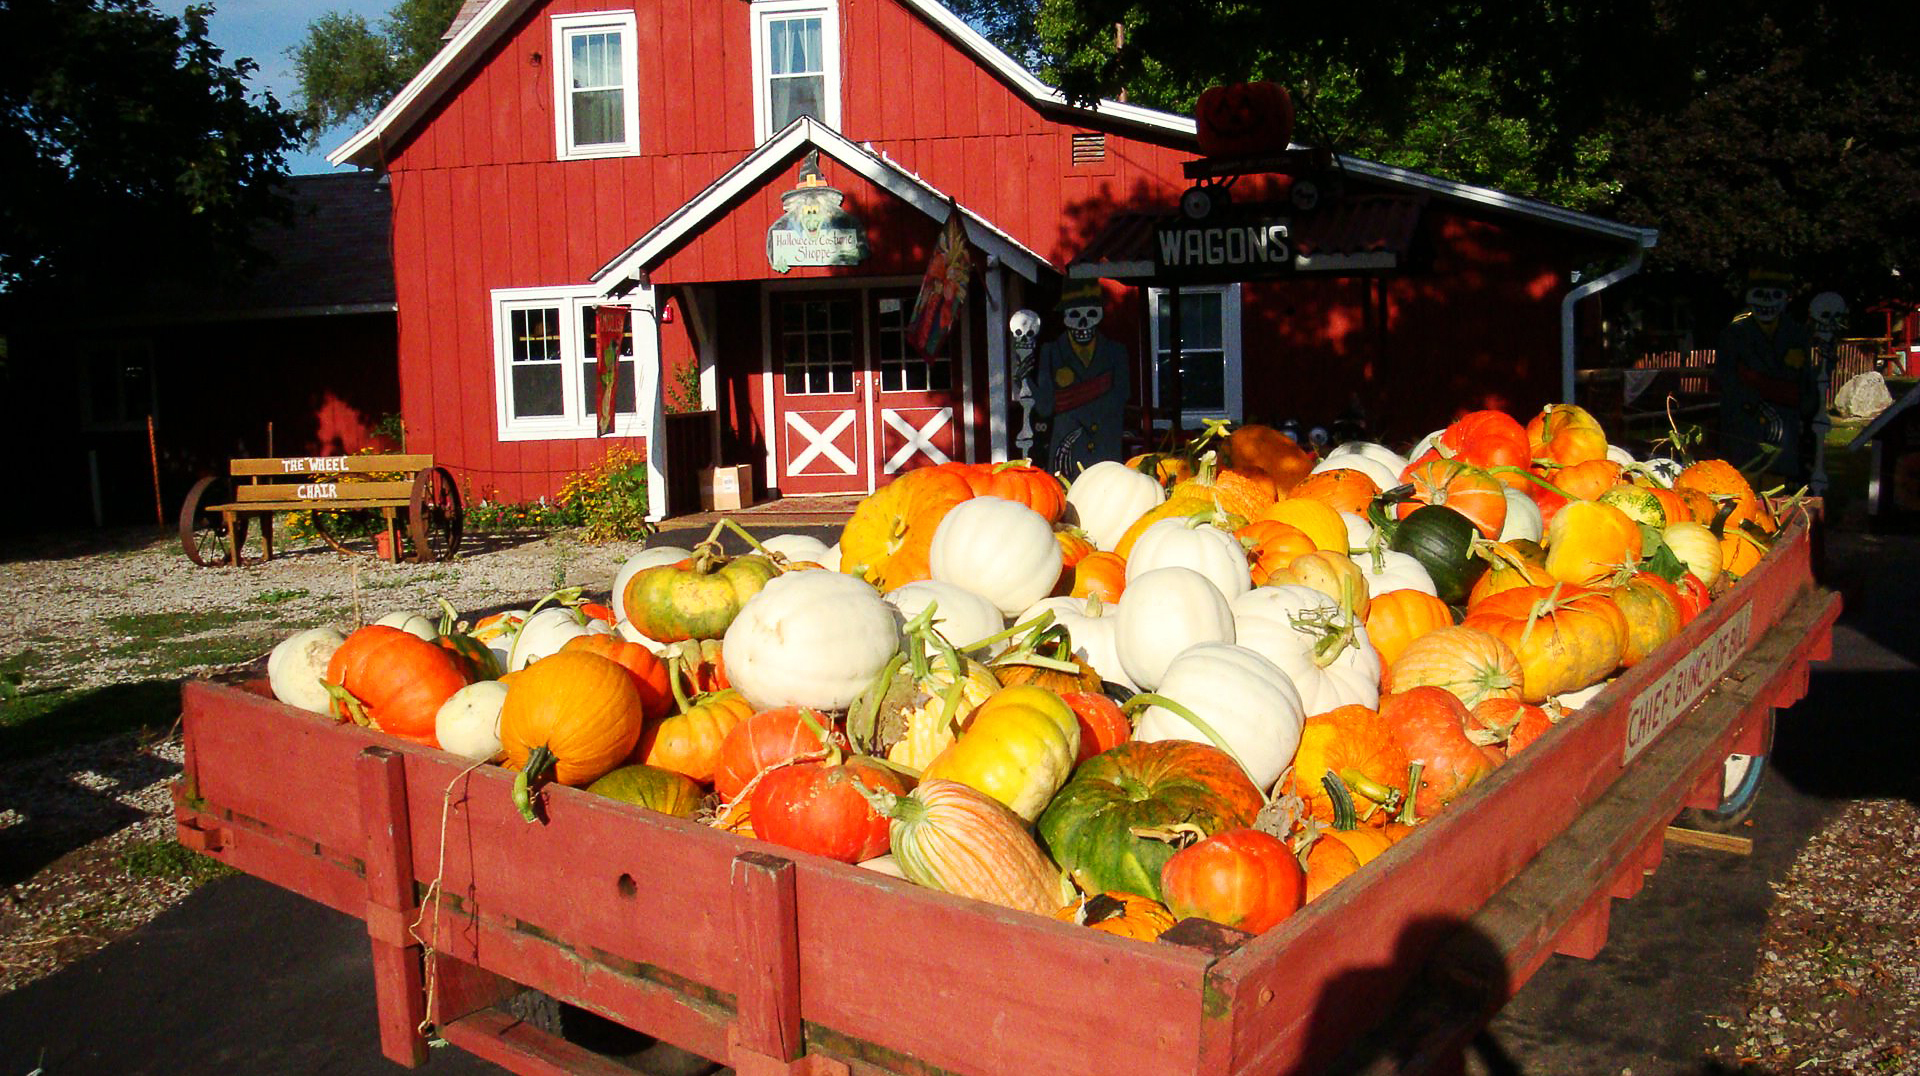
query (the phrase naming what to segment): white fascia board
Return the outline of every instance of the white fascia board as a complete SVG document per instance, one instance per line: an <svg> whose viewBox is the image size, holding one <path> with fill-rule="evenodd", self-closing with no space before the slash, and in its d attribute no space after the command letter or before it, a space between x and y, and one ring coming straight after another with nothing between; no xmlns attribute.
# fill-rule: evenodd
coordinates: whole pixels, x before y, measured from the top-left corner
<svg viewBox="0 0 1920 1076"><path fill-rule="evenodd" d="M1657 243L1658 229L1631 225L1579 212L1538 200L1352 157L1341 155L1338 159L1339 167L1359 176L1497 209L1591 234L1628 241L1643 249L1650 249Z"/></svg>
<svg viewBox="0 0 1920 1076"><path fill-rule="evenodd" d="M610 287L628 279L691 234L741 196L764 182L769 174L785 167L805 146L812 146L935 220L944 220L948 199L934 187L869 149L864 149L808 117L800 117L747 156L592 275L590 281ZM1039 268L1048 262L971 211L961 207L969 241L1029 281L1037 281Z"/></svg>
<svg viewBox="0 0 1920 1076"><path fill-rule="evenodd" d="M435 55L368 124L325 157L333 165L350 164L377 169L385 166L384 155L379 152L382 137L392 130L406 131L428 112L452 83L467 71L534 0L490 0L455 37L446 43Z"/></svg>

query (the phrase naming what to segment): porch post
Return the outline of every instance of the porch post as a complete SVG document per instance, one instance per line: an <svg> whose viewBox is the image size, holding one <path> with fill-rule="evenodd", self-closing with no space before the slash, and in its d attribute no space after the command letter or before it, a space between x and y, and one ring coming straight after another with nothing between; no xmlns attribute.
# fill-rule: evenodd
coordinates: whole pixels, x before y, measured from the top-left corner
<svg viewBox="0 0 1920 1076"><path fill-rule="evenodd" d="M649 286L635 289L628 299L634 336L636 382L650 376L651 391L645 393L649 414L646 436L648 502L646 518L650 523L665 519L668 510L667 473L670 462L665 420L665 381L657 318L657 292ZM635 384L636 393L643 392L649 387L645 384Z"/></svg>
<svg viewBox="0 0 1920 1076"><path fill-rule="evenodd" d="M990 462L1000 463L1008 460L1009 393L1008 338L1009 331L1005 284L1006 268L991 257L985 275L986 291L986 326L988 373L988 403L986 408L989 431Z"/></svg>

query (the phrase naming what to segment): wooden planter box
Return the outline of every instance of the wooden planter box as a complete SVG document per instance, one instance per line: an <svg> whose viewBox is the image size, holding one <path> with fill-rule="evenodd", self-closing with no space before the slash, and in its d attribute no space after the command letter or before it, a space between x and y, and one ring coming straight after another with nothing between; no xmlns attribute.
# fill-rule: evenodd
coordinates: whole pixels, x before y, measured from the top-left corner
<svg viewBox="0 0 1920 1076"><path fill-rule="evenodd" d="M520 1072L629 1071L508 1016L493 1003L527 986L746 1072L1261 1073L1316 1071L1388 1057L1412 1072L1447 1061L1552 952L1591 955L1604 944L1610 899L1632 895L1659 860L1665 827L1682 805L1717 806L1722 759L1730 752L1765 753L1772 713L1805 695L1808 661L1826 657L1840 599L1812 582L1806 524L1795 524L1757 570L1668 645L1369 867L1269 933L1251 939L1190 922L1175 931L1192 942L1145 944L986 905L558 786L546 791L546 822L526 824L508 801L512 774L293 709L272 700L263 683L184 685L185 770L175 789L180 840L243 870L367 921L372 943L384 1051L401 1063L425 1062L424 1018L451 1042ZM1372 1030L1392 1012L1390 1040Z"/></svg>

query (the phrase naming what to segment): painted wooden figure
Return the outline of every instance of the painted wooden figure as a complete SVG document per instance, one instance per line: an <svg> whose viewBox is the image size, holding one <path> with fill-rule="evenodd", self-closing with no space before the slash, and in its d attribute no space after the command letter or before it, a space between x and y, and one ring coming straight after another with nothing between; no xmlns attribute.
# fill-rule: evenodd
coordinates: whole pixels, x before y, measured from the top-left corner
<svg viewBox="0 0 1920 1076"><path fill-rule="evenodd" d="M1036 442L1042 446L1044 466L1069 478L1096 461L1121 459L1124 407L1130 393L1131 358L1125 346L1096 332L1104 316L1104 296L1098 280L1069 282L1057 307L1066 323L1066 332L1043 344L1038 351L1033 405Z"/></svg>

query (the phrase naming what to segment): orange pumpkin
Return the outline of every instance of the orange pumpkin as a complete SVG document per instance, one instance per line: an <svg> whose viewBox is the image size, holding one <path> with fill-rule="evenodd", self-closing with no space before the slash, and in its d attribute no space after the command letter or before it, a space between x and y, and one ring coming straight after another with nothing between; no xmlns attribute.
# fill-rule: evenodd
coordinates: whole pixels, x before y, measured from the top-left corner
<svg viewBox="0 0 1920 1076"><path fill-rule="evenodd" d="M1504 467L1526 468L1532 460L1526 429L1508 414L1495 410L1480 410L1463 415L1443 430L1437 439L1433 456L1458 460L1481 469ZM1530 485L1522 475L1503 471L1496 476L1503 484L1525 490ZM1426 456L1414 463L1426 462Z"/></svg>
<svg viewBox="0 0 1920 1076"><path fill-rule="evenodd" d="M514 785L514 801L527 821L537 821L532 804L533 786L550 768L557 782L575 787L593 782L625 761L640 738L644 723L642 699L630 673L612 660L594 653L562 650L504 678L508 689L499 718L500 738L508 767L522 771Z"/></svg>
<svg viewBox="0 0 1920 1076"><path fill-rule="evenodd" d="M1277 494L1285 494L1309 474L1314 463L1314 457L1302 448L1290 437L1268 426L1253 424L1238 427L1228 437L1226 451L1233 470L1244 473L1262 475L1272 483Z"/></svg>
<svg viewBox="0 0 1920 1076"><path fill-rule="evenodd" d="M1348 512L1363 515L1368 505L1380 491L1378 486L1366 473L1350 468L1338 468L1310 475L1286 493L1289 500L1311 500L1324 504L1338 512Z"/></svg>
<svg viewBox="0 0 1920 1076"><path fill-rule="evenodd" d="M405 631L384 625L366 625L352 632L330 658L324 683L332 699L332 713L410 742L436 747L435 718L442 704L470 680L461 659L453 652Z"/></svg>
<svg viewBox="0 0 1920 1076"><path fill-rule="evenodd" d="M1471 709L1470 714L1472 725L1499 733L1502 737L1503 752L1510 758L1535 741L1555 724L1549 712L1541 707L1513 699L1490 699Z"/></svg>
<svg viewBox="0 0 1920 1076"><path fill-rule="evenodd" d="M1381 682L1383 693L1402 692L1418 686L1435 686L1446 690L1470 708L1489 698L1519 698L1523 688L1523 671L1515 654L1505 643L1487 632L1474 628L1450 625L1414 639L1386 670Z"/></svg>
<svg viewBox="0 0 1920 1076"><path fill-rule="evenodd" d="M1731 527L1750 521L1769 533L1776 528L1776 523L1767 505L1759 498L1746 478L1739 470L1723 460L1714 459L1697 462L1685 468L1673 481L1676 490L1697 490L1716 502L1731 500L1735 507L1726 524Z"/></svg>
<svg viewBox="0 0 1920 1076"><path fill-rule="evenodd" d="M1349 552L1349 536L1346 524L1337 511L1322 502L1308 499L1291 498L1266 505L1259 514L1247 518L1251 520L1263 520L1286 523L1304 532L1313 542L1317 549L1345 554Z"/></svg>
<svg viewBox="0 0 1920 1076"><path fill-rule="evenodd" d="M1352 703L1306 719L1285 790L1303 800L1308 817L1328 825L1363 823L1376 826L1386 823L1389 811L1405 793L1408 759L1388 725L1374 709ZM1345 806L1335 801L1337 793L1348 797ZM1329 776L1338 781L1338 790L1329 787Z"/></svg>
<svg viewBox="0 0 1920 1076"><path fill-rule="evenodd" d="M1400 503L1397 507L1398 517L1404 519L1423 504L1443 505L1456 511L1471 521L1484 537L1491 540L1498 537L1505 522L1507 503L1502 483L1488 472L1458 460L1435 458L1426 462L1412 465L1401 475L1402 481L1412 486L1411 500Z"/></svg>
<svg viewBox="0 0 1920 1076"><path fill-rule="evenodd" d="M1317 550L1313 540L1304 532L1293 525L1272 520L1260 520L1246 525L1234 533L1248 553L1252 583L1257 586L1265 584L1273 574L1286 567L1297 557Z"/></svg>
<svg viewBox="0 0 1920 1076"><path fill-rule="evenodd" d="M1531 457L1537 461L1545 461L1563 468L1605 458L1607 445L1605 432L1597 420L1586 410L1574 404L1557 403L1548 405L1528 422L1526 429Z"/></svg>
<svg viewBox="0 0 1920 1076"><path fill-rule="evenodd" d="M1372 599L1365 621L1366 632L1380 658L1383 668L1391 665L1411 642L1433 631L1452 626L1454 622L1450 608L1438 598L1411 587L1389 592Z"/></svg>
<svg viewBox="0 0 1920 1076"><path fill-rule="evenodd" d="M1640 525L1618 509L1598 501L1579 501L1567 505L1556 514L1549 528L1545 566L1547 573L1557 580L1582 586L1594 585L1638 563L1642 552L1643 537Z"/></svg>
<svg viewBox="0 0 1920 1076"><path fill-rule="evenodd" d="M605 657L625 669L633 678L642 701L643 716L649 719L662 717L673 709L674 703L669 666L645 646L628 641L616 635L596 633L572 638L561 647L562 651L581 651Z"/></svg>
<svg viewBox="0 0 1920 1076"><path fill-rule="evenodd" d="M1622 667L1633 667L1680 631L1680 613L1676 601L1663 590L1657 577L1640 572L1626 582L1607 590L1608 595L1621 612L1628 626L1621 661Z"/></svg>
<svg viewBox="0 0 1920 1076"><path fill-rule="evenodd" d="M843 529L840 543L842 571L865 579L885 591L929 576L928 557L934 531L950 509L975 495L965 476L934 466L910 471L860 501Z"/></svg>
<svg viewBox="0 0 1920 1076"><path fill-rule="evenodd" d="M1183 492L1204 497L1224 511L1245 520L1258 519L1265 509L1276 501L1278 494L1274 483L1263 475L1228 468L1222 469L1203 466L1197 474L1176 484L1170 494L1170 500Z"/></svg>
<svg viewBox="0 0 1920 1076"><path fill-rule="evenodd" d="M1619 665L1628 628L1622 612L1604 594L1562 582L1552 587L1521 587L1493 595L1470 611L1462 626L1480 629L1504 641L1519 661L1523 674L1522 699L1533 704L1543 702L1550 696L1585 688L1609 676Z"/></svg>
<svg viewBox="0 0 1920 1076"><path fill-rule="evenodd" d="M1491 561L1490 568L1479 577L1469 595L1467 606L1469 611L1490 596L1516 587L1529 586L1551 586L1556 580L1546 571L1544 552L1531 542L1501 542L1481 547L1481 553Z"/></svg>
<svg viewBox="0 0 1920 1076"><path fill-rule="evenodd" d="M1755 568L1764 556L1767 549L1762 542L1742 526L1728 525L1724 529L1721 539L1722 563L1722 574L1737 579L1743 577Z"/></svg>
<svg viewBox="0 0 1920 1076"><path fill-rule="evenodd" d="M729 688L688 698L675 682L675 693L679 713L648 724L633 750L635 761L681 773L697 782L713 781L729 732L754 714L754 708L737 690Z"/></svg>
<svg viewBox="0 0 1920 1076"><path fill-rule="evenodd" d="M1155 478L1165 488L1170 489L1178 483L1194 476L1195 471L1192 459L1173 453L1147 453L1131 457L1126 462L1126 466Z"/></svg>
<svg viewBox="0 0 1920 1076"><path fill-rule="evenodd" d="M1390 823L1384 827L1347 830L1323 830L1309 847L1306 859L1307 884L1306 899L1309 903L1358 870L1412 830L1401 823Z"/></svg>
<svg viewBox="0 0 1920 1076"><path fill-rule="evenodd" d="M1125 589L1126 563L1124 558L1112 552L1097 551L1080 560L1074 567L1073 583L1070 593L1075 598L1094 597L1105 603L1117 603Z"/></svg>
<svg viewBox="0 0 1920 1076"><path fill-rule="evenodd" d="M1692 510L1683 496L1674 490L1656 486L1642 486L1658 500L1667 523L1689 521L1693 519Z"/></svg>
<svg viewBox="0 0 1920 1076"><path fill-rule="evenodd" d="M1568 502L1567 493L1575 500L1593 500L1620 481L1621 466L1611 460L1599 459L1556 469L1546 469L1546 476L1554 488L1532 482L1531 495L1540 509L1544 523L1550 524L1555 516Z"/></svg>
<svg viewBox="0 0 1920 1076"><path fill-rule="evenodd" d="M1194 112L1197 136L1201 154L1210 157L1229 157L1284 153L1288 147L1294 127L1294 110L1290 95L1284 87L1270 80L1209 86L1198 98Z"/></svg>
<svg viewBox="0 0 1920 1076"><path fill-rule="evenodd" d="M1055 540L1062 550L1063 571L1069 572L1083 559L1097 550L1084 531L1076 527L1056 527L1054 531Z"/></svg>
<svg viewBox="0 0 1920 1076"><path fill-rule="evenodd" d="M1414 798L1414 815L1428 820L1499 766L1505 758L1495 749L1477 744L1467 735L1469 712L1454 695L1438 687L1424 686L1382 697L1380 712L1411 763L1421 765L1420 786Z"/></svg>
<svg viewBox="0 0 1920 1076"><path fill-rule="evenodd" d="M961 468L961 477L968 482L974 496L992 496L1024 504L1052 523L1059 523L1065 512L1065 491L1059 480L1050 473L1025 461L1012 461L1000 463L959 464L945 465Z"/></svg>
<svg viewBox="0 0 1920 1076"><path fill-rule="evenodd" d="M1151 942L1173 927L1176 921L1170 910L1163 904L1148 897L1117 890L1111 890L1075 902L1055 913L1055 919L1117 936Z"/></svg>

